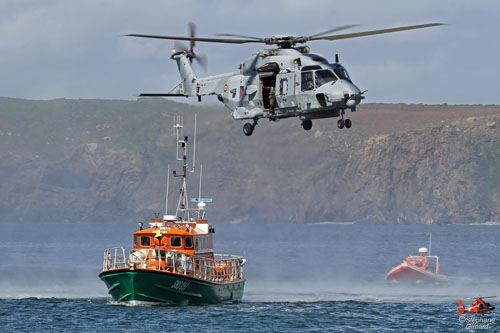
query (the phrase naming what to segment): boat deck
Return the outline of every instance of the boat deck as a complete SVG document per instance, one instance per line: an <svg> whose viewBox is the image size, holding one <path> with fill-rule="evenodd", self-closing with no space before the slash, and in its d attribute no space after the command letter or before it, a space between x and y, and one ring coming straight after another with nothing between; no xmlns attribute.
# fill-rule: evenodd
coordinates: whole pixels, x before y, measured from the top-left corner
<svg viewBox="0 0 500 333"><path fill-rule="evenodd" d="M116 247L104 250L103 272L126 269L133 270L137 269L173 273L202 280L208 282L225 283L244 280L243 267L245 260L239 256L223 254L214 254L213 256L199 255L193 255L172 250L156 249L144 249L137 251L131 251L127 259L125 248L121 247Z"/></svg>

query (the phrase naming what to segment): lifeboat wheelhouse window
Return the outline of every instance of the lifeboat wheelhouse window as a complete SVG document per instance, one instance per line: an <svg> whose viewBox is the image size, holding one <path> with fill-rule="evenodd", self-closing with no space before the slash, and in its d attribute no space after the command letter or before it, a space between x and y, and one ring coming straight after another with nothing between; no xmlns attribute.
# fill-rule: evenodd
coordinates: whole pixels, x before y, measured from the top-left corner
<svg viewBox="0 0 500 333"><path fill-rule="evenodd" d="M195 251L198 251L199 249L199 244L198 237L195 237Z"/></svg>
<svg viewBox="0 0 500 333"><path fill-rule="evenodd" d="M192 248L193 246L193 244L192 237L190 236L186 237L185 238L185 248Z"/></svg>
<svg viewBox="0 0 500 333"><path fill-rule="evenodd" d="M140 238L140 245L143 247L149 247L151 246L151 242L150 237L149 235L142 235Z"/></svg>
<svg viewBox="0 0 500 333"><path fill-rule="evenodd" d="M182 244L181 237L177 236L173 236L171 237L170 238L170 243L172 248L178 248L182 246Z"/></svg>
<svg viewBox="0 0 500 333"><path fill-rule="evenodd" d="M134 240L133 244L134 242L134 247L137 247L138 245L138 235L134 235Z"/></svg>

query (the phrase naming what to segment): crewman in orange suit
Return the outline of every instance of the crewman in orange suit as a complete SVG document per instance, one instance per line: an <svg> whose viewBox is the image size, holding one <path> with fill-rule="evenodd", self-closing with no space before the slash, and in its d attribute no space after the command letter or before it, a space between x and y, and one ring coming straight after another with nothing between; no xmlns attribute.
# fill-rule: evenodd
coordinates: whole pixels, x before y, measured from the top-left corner
<svg viewBox="0 0 500 333"><path fill-rule="evenodd" d="M160 240L162 236L162 234L161 230L158 229L156 232L155 236L152 241L153 248L160 247Z"/></svg>
<svg viewBox="0 0 500 333"><path fill-rule="evenodd" d="M168 247L168 239L167 235L163 235L163 236L160 243L161 245L160 253L162 262L161 263L162 270L164 270L166 267L166 251Z"/></svg>
<svg viewBox="0 0 500 333"><path fill-rule="evenodd" d="M152 241L153 248L158 249L157 251L156 249L156 257L158 264L159 262L160 240L162 236L162 233L160 229L159 228L156 232L155 236Z"/></svg>

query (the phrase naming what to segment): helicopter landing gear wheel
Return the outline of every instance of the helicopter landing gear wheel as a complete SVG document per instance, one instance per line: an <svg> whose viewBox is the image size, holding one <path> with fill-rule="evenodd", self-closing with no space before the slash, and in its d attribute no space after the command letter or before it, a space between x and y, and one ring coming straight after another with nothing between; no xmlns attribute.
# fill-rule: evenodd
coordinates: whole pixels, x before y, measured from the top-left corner
<svg viewBox="0 0 500 333"><path fill-rule="evenodd" d="M344 124L346 128L350 128L352 125L352 121L349 119L345 119Z"/></svg>
<svg viewBox="0 0 500 333"><path fill-rule="evenodd" d="M251 136L254 130L254 125L253 125L250 123L245 123L243 127L243 133L247 136Z"/></svg>
<svg viewBox="0 0 500 333"><path fill-rule="evenodd" d="M302 124L303 129L307 131L311 130L312 128L312 121L310 120L303 120L301 126Z"/></svg>
<svg viewBox="0 0 500 333"><path fill-rule="evenodd" d="M337 126L339 129L343 129L345 125L345 123L343 119L340 119L339 121L338 119Z"/></svg>

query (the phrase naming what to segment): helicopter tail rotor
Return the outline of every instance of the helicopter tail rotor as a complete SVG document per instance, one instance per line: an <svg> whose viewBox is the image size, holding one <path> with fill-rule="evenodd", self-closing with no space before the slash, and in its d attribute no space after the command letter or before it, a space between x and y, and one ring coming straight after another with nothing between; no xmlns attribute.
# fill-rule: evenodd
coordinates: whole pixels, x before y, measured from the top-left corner
<svg viewBox="0 0 500 333"><path fill-rule="evenodd" d="M185 44L177 40L174 40L174 45L173 52L180 51L184 51L191 64L195 59L201 67L206 71L207 67L208 59L206 55L202 54L196 54L194 51L196 36L196 25L192 22L188 23L190 37L189 38L190 43L189 47Z"/></svg>
<svg viewBox="0 0 500 333"><path fill-rule="evenodd" d="M202 54L198 55L194 52L194 48L196 44L196 26L193 22L189 22L188 25L189 29L190 43L189 49L188 49L184 46L182 46L182 50L186 52L191 64L194 58L205 71L207 68L207 64L208 60L206 56Z"/></svg>

